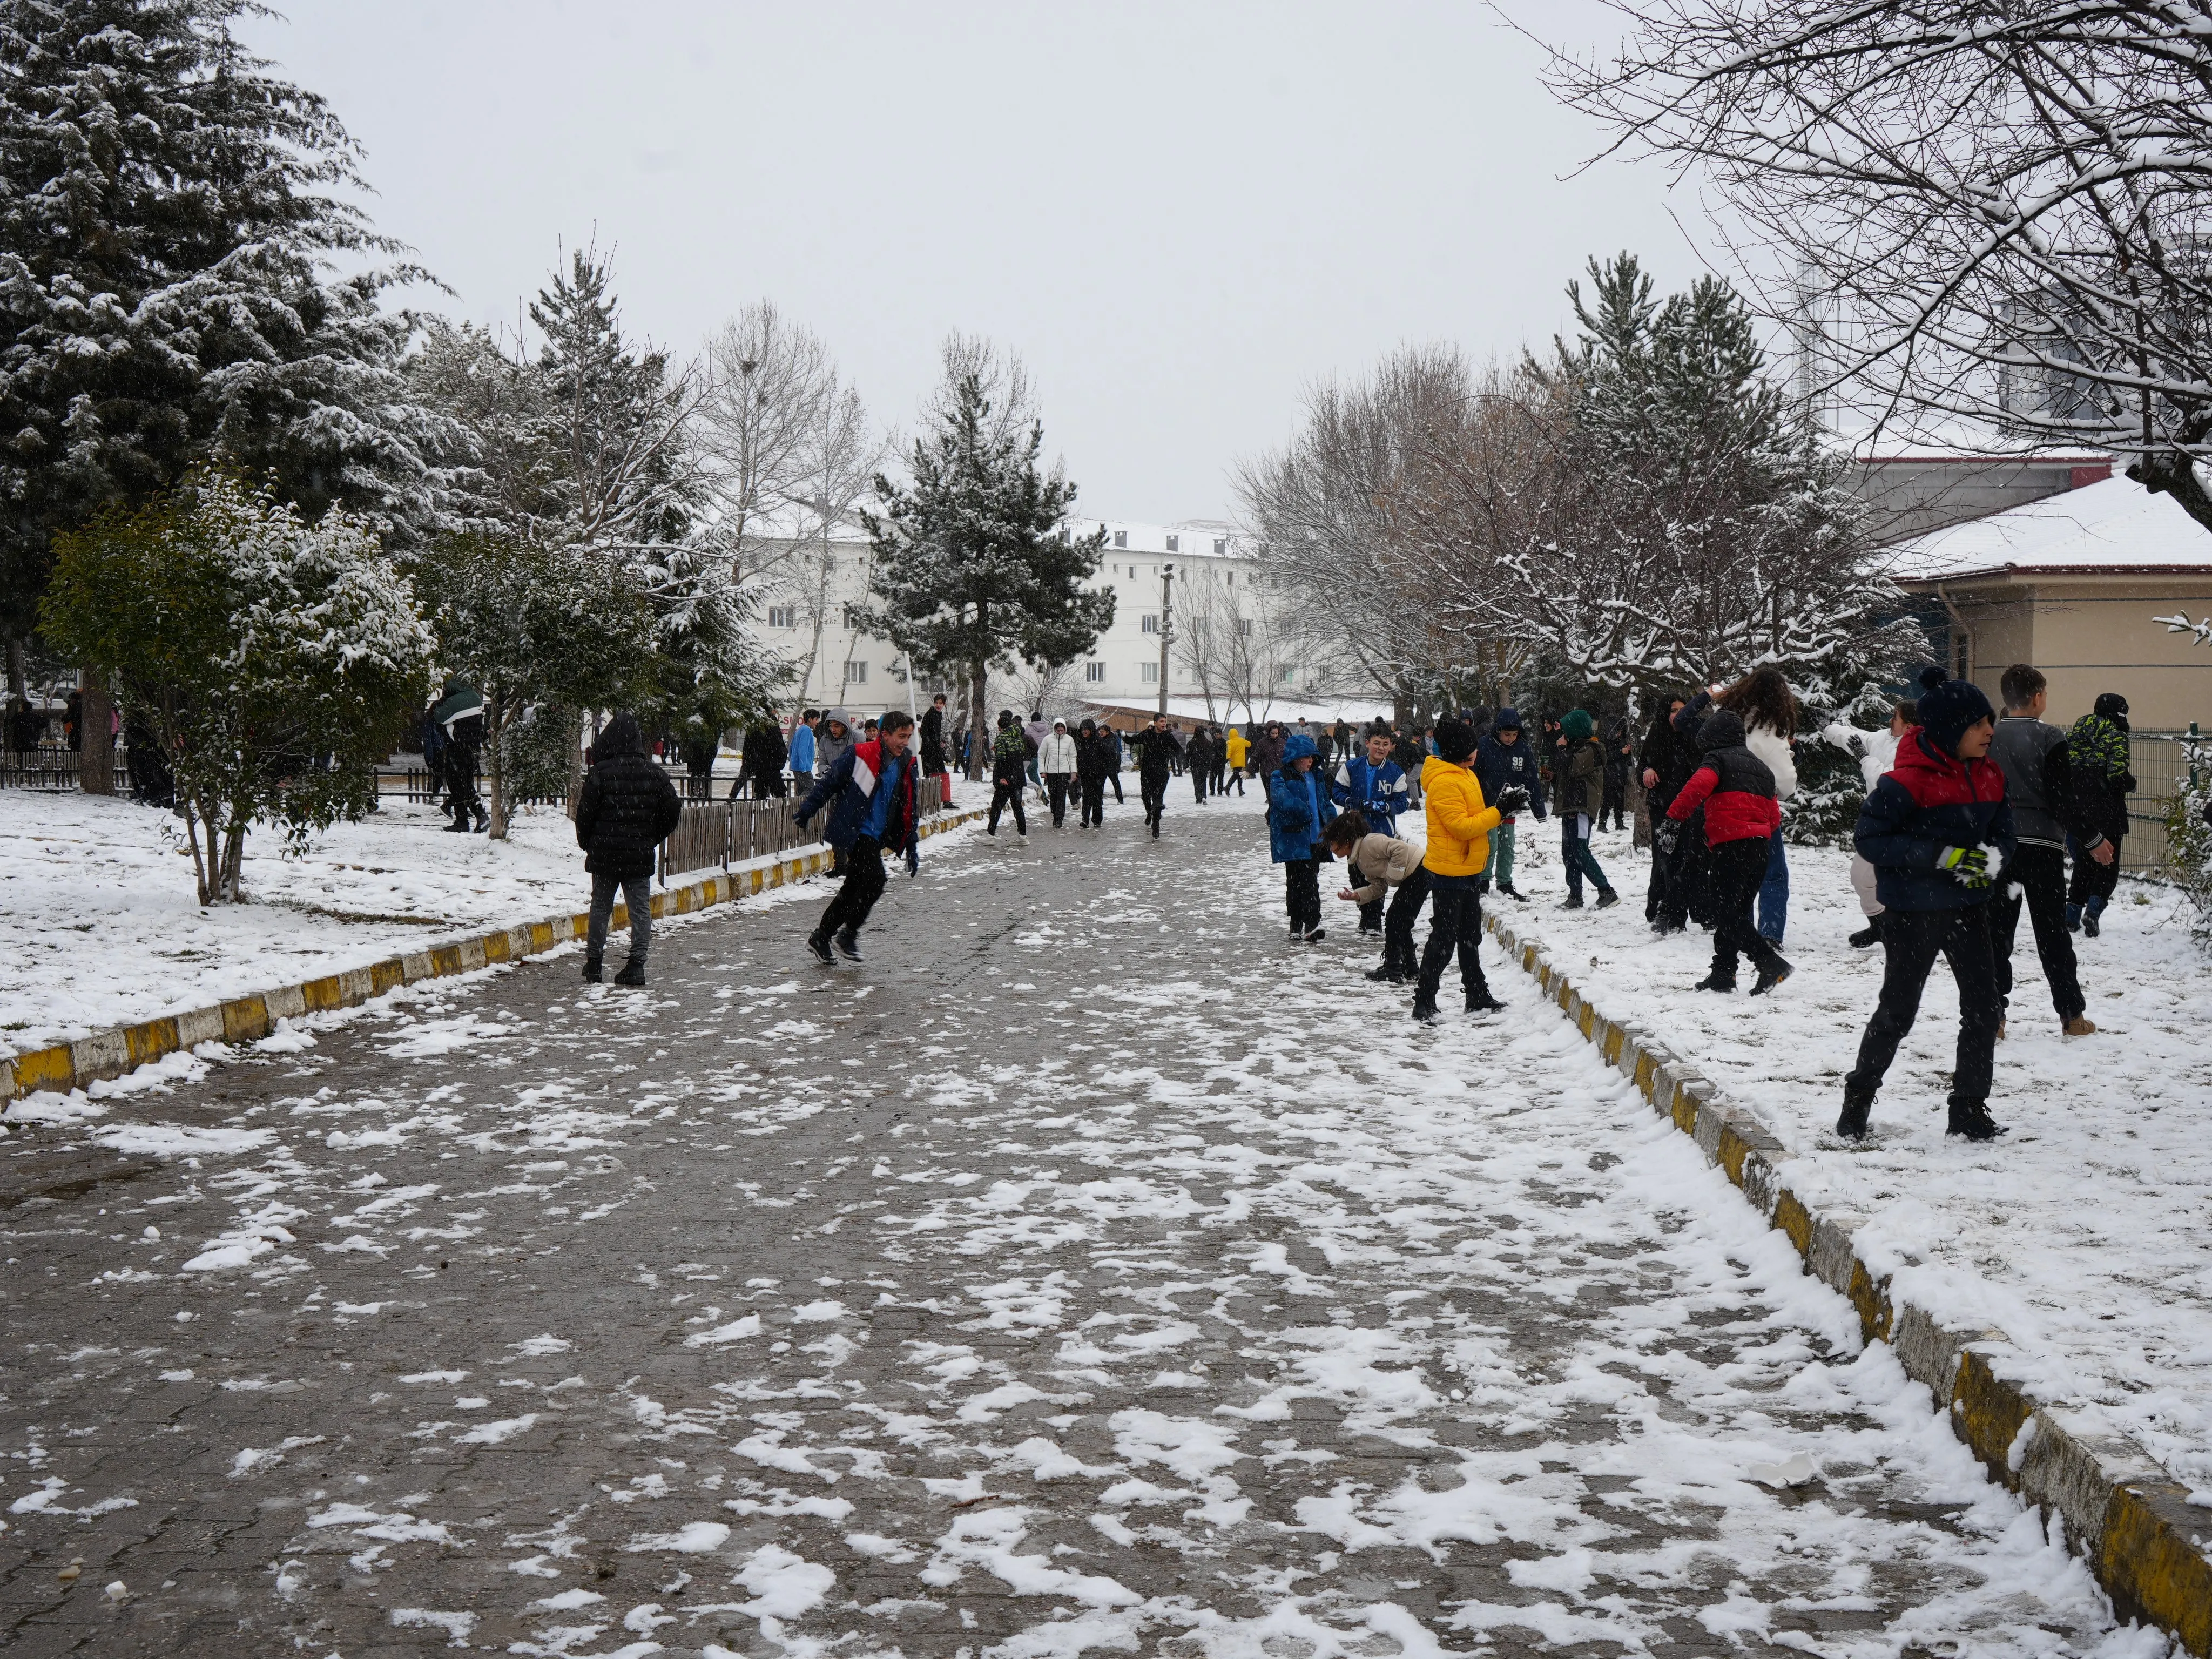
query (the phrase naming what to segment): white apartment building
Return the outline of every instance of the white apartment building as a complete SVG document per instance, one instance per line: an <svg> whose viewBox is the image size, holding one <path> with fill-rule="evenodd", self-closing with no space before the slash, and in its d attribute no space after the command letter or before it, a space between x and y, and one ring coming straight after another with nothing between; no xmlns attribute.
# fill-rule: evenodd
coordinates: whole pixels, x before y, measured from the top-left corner
<svg viewBox="0 0 2212 1659"><path fill-rule="evenodd" d="M1115 592L1115 620L1081 662L1057 665L1048 678L1027 670L993 683L992 701L1007 707L1150 710L1159 703L1164 595L1172 628L1166 672L1170 714L1183 720L1334 715L1346 677L1279 629L1255 566L1231 525L1200 520L1166 526L1094 519L1071 522L1077 535L1106 532L1100 568L1091 586ZM848 611L867 599L870 549L859 526L840 526L826 538L763 545L749 562L764 572L763 638L793 664L790 699L796 706L889 706L908 700L906 664L891 643L852 628ZM1359 690L1343 711L1370 710L1375 694ZM917 708L944 687L925 682L913 691Z"/></svg>

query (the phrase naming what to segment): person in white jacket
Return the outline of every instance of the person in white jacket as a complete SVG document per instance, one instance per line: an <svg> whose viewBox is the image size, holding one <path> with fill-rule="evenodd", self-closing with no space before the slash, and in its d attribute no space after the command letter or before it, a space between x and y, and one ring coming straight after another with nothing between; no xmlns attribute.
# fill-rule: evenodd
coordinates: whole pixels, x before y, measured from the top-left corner
<svg viewBox="0 0 2212 1659"><path fill-rule="evenodd" d="M1797 703L1779 669L1768 665L1759 668L1716 696L1715 702L1737 714L1746 727L1746 747L1774 775L1777 800L1786 803L1794 794L1797 783L1792 744L1796 731ZM1778 829L1772 836L1767 868L1757 896L1757 930L1761 938L1778 947L1784 942L1790 882L1783 836Z"/></svg>
<svg viewBox="0 0 2212 1659"><path fill-rule="evenodd" d="M1054 720L1051 732L1039 742L1036 764L1044 783L1054 828L1062 828L1073 774L1077 770L1077 747L1064 719Z"/></svg>

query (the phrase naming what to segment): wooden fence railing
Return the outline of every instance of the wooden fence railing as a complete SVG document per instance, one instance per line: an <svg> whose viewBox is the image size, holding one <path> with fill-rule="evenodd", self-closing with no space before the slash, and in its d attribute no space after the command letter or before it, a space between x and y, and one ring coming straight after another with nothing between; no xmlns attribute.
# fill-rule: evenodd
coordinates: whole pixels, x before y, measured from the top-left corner
<svg viewBox="0 0 2212 1659"><path fill-rule="evenodd" d="M81 757L77 752L56 749L44 749L35 751L0 751L0 787L52 792L76 792L82 787ZM125 754L118 744L112 769L114 793L128 797L131 786Z"/></svg>

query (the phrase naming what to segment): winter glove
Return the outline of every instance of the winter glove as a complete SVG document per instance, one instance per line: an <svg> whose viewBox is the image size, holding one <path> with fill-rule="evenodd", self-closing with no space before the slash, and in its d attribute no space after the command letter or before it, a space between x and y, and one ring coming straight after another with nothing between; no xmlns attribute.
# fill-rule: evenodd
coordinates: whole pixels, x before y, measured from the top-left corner
<svg viewBox="0 0 2212 1659"><path fill-rule="evenodd" d="M1660 820L1653 824L1652 833L1654 844L1662 854L1671 856L1676 849L1683 826L1680 821L1668 818Z"/></svg>
<svg viewBox="0 0 2212 1659"><path fill-rule="evenodd" d="M1971 890L1990 886L1991 878L1987 851L1980 847L1966 848L1948 846L1939 854L1938 867L1948 872Z"/></svg>
<svg viewBox="0 0 2212 1659"><path fill-rule="evenodd" d="M910 878L918 875L919 863L918 844L910 844L906 850L906 867Z"/></svg>
<svg viewBox="0 0 2212 1659"><path fill-rule="evenodd" d="M1528 789L1517 787L1510 787L1501 790L1494 805L1503 817L1510 818L1528 809L1531 799Z"/></svg>

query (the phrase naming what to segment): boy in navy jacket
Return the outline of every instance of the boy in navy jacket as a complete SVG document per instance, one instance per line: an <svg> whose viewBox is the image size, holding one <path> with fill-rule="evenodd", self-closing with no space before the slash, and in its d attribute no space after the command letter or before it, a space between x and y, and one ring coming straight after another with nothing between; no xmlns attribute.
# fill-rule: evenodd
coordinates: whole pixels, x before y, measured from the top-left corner
<svg viewBox="0 0 2212 1659"><path fill-rule="evenodd" d="M1875 868L1887 962L1883 987L1846 1085L1837 1133L1851 1139L1865 1135L1873 1101L1899 1044L1915 1022L1923 988L1938 953L1947 959L1958 987L1961 1012L1947 1133L1986 1141L2004 1132L1986 1111L2002 1008L1991 939L1991 900L2017 843L2002 772L1987 757L1995 730L1994 711L1979 689L1931 667L1922 675L1921 726L1901 738L1894 768L1879 780L1862 810L1855 832L1855 848Z"/></svg>

